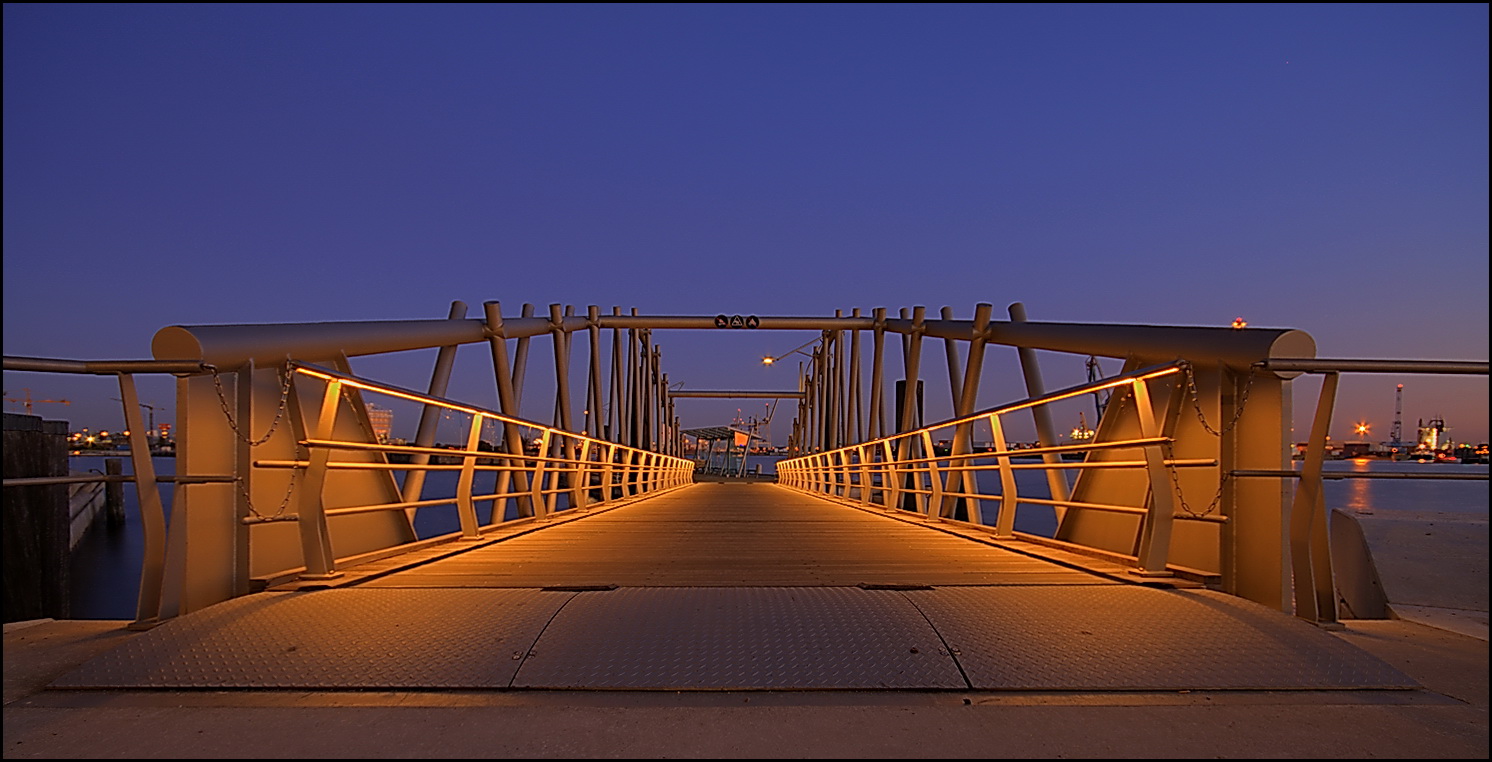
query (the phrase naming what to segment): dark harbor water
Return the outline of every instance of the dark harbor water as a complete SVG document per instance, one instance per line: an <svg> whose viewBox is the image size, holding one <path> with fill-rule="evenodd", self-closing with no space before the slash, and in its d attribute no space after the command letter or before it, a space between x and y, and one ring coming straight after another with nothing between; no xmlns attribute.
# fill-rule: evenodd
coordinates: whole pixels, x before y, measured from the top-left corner
<svg viewBox="0 0 1492 762"><path fill-rule="evenodd" d="M101 522L76 546L71 570L72 617L76 619L134 619L144 540L133 486L125 486L126 525L110 532ZM1487 480L1345 479L1327 481L1324 486L1328 507L1381 516L1421 517L1442 515L1460 520L1487 521L1490 488ZM1327 472L1488 474L1488 465L1443 464L1361 460L1328 462ZM421 537L431 537L459 530L454 507L441 506L421 510L416 519L416 533ZM1025 505L1019 510L1016 529L1049 537L1056 524L1051 510ZM427 479L424 498L454 496L457 476L452 472L433 472ZM1044 475L1037 471L1017 471L1017 487L1022 495L1040 498L1049 494ZM105 471L103 456L74 456L71 464L73 472ZM174 473L175 458L155 458L157 473ZM493 475L488 474L476 484L479 491L493 492ZM991 473L980 479L987 492L997 483ZM161 488L163 501L170 510L171 486ZM771 458L762 463L764 473L773 470Z"/></svg>

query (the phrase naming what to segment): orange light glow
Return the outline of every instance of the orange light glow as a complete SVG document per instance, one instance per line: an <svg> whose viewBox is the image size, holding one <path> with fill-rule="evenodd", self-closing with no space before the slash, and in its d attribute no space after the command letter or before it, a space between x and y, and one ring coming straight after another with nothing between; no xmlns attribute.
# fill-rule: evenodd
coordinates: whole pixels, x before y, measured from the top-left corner
<svg viewBox="0 0 1492 762"><path fill-rule="evenodd" d="M1360 422L1355 425L1355 433L1361 436L1369 433L1370 429L1370 425L1365 422Z"/></svg>
<svg viewBox="0 0 1492 762"><path fill-rule="evenodd" d="M763 365L772 365L775 361L775 359L769 356L763 357L762 362Z"/></svg>
<svg viewBox="0 0 1492 762"><path fill-rule="evenodd" d="M1233 321L1231 327L1235 329L1242 329L1247 327L1247 322L1241 317L1236 317Z"/></svg>

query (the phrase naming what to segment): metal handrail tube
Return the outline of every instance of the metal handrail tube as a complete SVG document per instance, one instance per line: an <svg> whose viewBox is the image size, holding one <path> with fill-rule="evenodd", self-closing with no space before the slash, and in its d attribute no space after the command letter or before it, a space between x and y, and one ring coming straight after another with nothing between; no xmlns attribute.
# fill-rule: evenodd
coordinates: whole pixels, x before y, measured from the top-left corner
<svg viewBox="0 0 1492 762"><path fill-rule="evenodd" d="M3 479L3 487L22 486L42 486L81 483L132 483L136 481L134 474L101 475L74 475L59 477L28 477ZM155 478L156 482L183 484L232 483L239 481L236 477L226 476L160 475Z"/></svg>
<svg viewBox="0 0 1492 762"><path fill-rule="evenodd" d="M211 366L195 361L149 360L112 360L90 361L3 356L3 369L13 371L105 375L145 373L192 374L210 372Z"/></svg>
<svg viewBox="0 0 1492 762"><path fill-rule="evenodd" d="M1397 360L1306 358L1281 358L1267 359L1257 364L1261 369L1284 372L1325 373L1351 372L1356 373L1402 373L1468 375L1488 375L1489 363L1485 361Z"/></svg>
<svg viewBox="0 0 1492 762"><path fill-rule="evenodd" d="M899 461L904 464L919 464L949 461L964 461L991 458L1005 458L1024 457L1031 454L1075 452L1085 452L1093 450L1127 449L1171 443L1171 439L1166 437L1153 437L1080 445L1062 445L1049 447L1027 448L999 452L990 450L968 453L936 455ZM1066 468L1063 464L1051 464L1043 463L1039 466L1050 468ZM824 470L834 470L840 466L824 466Z"/></svg>
<svg viewBox="0 0 1492 762"><path fill-rule="evenodd" d="M1478 480L1485 481L1489 479L1489 474L1464 474L1446 473L1442 474L1420 473L1369 473L1347 472L1323 472L1319 477L1324 480L1363 479L1412 479L1435 480ZM1233 477L1288 478L1302 479L1302 473L1295 471L1273 470L1234 470L1229 473Z"/></svg>

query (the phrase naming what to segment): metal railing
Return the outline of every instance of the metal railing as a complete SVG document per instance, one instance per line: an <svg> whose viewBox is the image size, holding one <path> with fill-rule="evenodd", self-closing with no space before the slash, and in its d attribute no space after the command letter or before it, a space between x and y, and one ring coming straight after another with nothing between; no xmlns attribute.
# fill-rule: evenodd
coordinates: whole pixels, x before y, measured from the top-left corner
<svg viewBox="0 0 1492 762"><path fill-rule="evenodd" d="M106 361L83 361L5 356L3 360L3 370L54 373L118 376L128 437L133 474L128 476L52 477L4 479L4 487L89 482L126 481L135 485L142 521L144 544L142 564L134 627L146 627L158 621L163 595L167 550L167 525L164 505L158 489L159 484L172 482L178 495L186 486L212 483L235 482L237 477L229 475L187 475L161 476L156 473L134 378L137 373L196 374L209 371L211 367L199 362L150 360Z"/></svg>
<svg viewBox="0 0 1492 762"><path fill-rule="evenodd" d="M1093 383L1085 384L859 444L778 462L778 483L791 488L858 506L905 510L929 518L963 523L993 531L996 538L1013 538L1016 513L1021 505L1040 505L1062 510L1071 508L1141 516L1140 553L1129 557L1141 575L1169 575L1167 559L1171 526L1175 520L1223 521L1218 516L1198 516L1174 510L1171 468L1217 467L1216 459L1177 459L1165 455L1172 438L1162 435L1162 420L1150 406L1149 381L1183 372L1184 363L1148 367ZM1012 449L1005 433L1004 416L1069 398L1128 386L1138 407L1141 437ZM1141 471L1148 477L1150 498L1145 504L1133 505L1074 501L1059 493L1047 498L1020 494L1014 473L1024 470L1059 472L1080 469L1124 469ZM1138 457L1126 460L1063 461L1060 456L1107 451L1136 452ZM978 473L997 472L1000 488L987 492L978 484ZM992 523L983 513L986 500L997 505ZM976 434L989 435L988 447L974 447ZM1041 457L1042 462L1016 463L1016 457Z"/></svg>
<svg viewBox="0 0 1492 762"><path fill-rule="evenodd" d="M1301 468L1298 472L1236 471L1237 476L1296 480L1289 518L1289 540L1295 616L1330 626L1338 622L1338 594L1331 548L1331 538L1322 482L1329 478L1383 478L1391 475L1325 474L1326 450L1340 377L1343 372L1368 373L1386 372L1429 374L1488 375L1489 366L1487 362L1273 358L1257 364L1261 369L1322 375L1322 384ZM1459 474L1415 474L1413 478L1426 479L1467 478Z"/></svg>
<svg viewBox="0 0 1492 762"><path fill-rule="evenodd" d="M326 385L313 436L300 441L309 457L295 460L254 460L254 468L298 470L302 477L295 513L268 517L245 517L244 524L298 521L305 568L297 576L303 579L328 579L339 575L331 549L329 520L338 516L407 510L446 505L456 508L462 539L477 539L493 527L515 520L543 520L566 511L617 505L692 483L693 463L687 459L660 454L400 388L372 382L314 365L291 363L291 372L322 380ZM459 449L386 444L334 438L339 401L345 389L393 396L469 417L465 445ZM330 473L339 470L376 470L413 472L454 471L459 474L455 496L327 507L323 492ZM537 446L521 455L482 448L480 436L486 421L537 432ZM496 473L496 491L479 494L474 490L478 473ZM373 461L337 460L338 453L373 454ZM479 521L478 503L491 504L490 520L484 525ZM517 502L518 518L508 519L507 502ZM459 458L460 464L429 462L432 457ZM388 547L383 554L400 551L404 546ZM410 462L394 462L406 456Z"/></svg>

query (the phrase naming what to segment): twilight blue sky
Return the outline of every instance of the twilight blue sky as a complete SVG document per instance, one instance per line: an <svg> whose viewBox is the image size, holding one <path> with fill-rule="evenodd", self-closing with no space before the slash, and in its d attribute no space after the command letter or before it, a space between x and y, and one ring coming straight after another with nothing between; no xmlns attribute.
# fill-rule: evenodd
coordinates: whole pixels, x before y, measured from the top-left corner
<svg viewBox="0 0 1492 762"><path fill-rule="evenodd" d="M967 318L977 303L1025 302L1033 320L1224 326L1234 318L1311 332L1323 357L1488 359L1488 8L1486 4L1046 5L4 5L4 353L92 360L149 357L151 336L165 325L444 317L452 301L501 300L510 315L524 302L633 307L649 314L831 315L835 309L948 305ZM1387 437L1396 383L1405 383L1404 421L1443 415L1457 440L1488 440L1487 379L1360 376L1345 379L1334 436L1363 419ZM671 379L691 388L789 388L792 372L756 363L812 338L798 333L658 333ZM6 398L71 399L36 412L94 428L118 427L117 388L107 381L5 373ZM993 350L982 406L1023 397L1011 350ZM459 397L493 405L485 347L461 351ZM422 387L431 355L354 363L354 368L396 383ZM681 408L686 426L722 424L737 408L696 402ZM1081 358L1050 358L1048 386L1081 382ZM145 401L169 405L169 383L146 384ZM1314 406L1313 385L1298 385L1297 408ZM940 418L944 397L929 392L929 418ZM931 346L930 377L942 366L941 346Z"/></svg>

